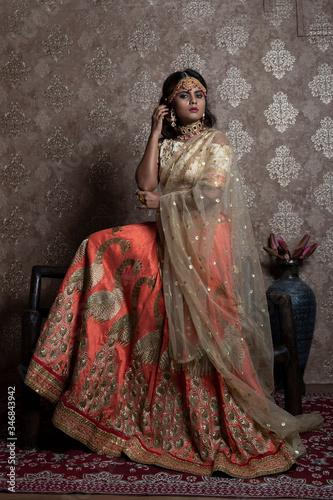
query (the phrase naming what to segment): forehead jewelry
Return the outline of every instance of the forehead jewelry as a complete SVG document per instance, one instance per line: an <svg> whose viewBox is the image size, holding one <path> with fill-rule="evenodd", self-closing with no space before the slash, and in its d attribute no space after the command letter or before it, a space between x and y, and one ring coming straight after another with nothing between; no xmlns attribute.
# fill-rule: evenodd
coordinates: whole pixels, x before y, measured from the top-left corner
<svg viewBox="0 0 333 500"><path fill-rule="evenodd" d="M203 93L206 98L207 90L203 84L199 82L200 81L193 77L191 77L185 73L186 76L180 80L175 88L168 98L168 103L171 103L178 93L179 94L182 90L190 91L195 87L197 87L202 90Z"/></svg>

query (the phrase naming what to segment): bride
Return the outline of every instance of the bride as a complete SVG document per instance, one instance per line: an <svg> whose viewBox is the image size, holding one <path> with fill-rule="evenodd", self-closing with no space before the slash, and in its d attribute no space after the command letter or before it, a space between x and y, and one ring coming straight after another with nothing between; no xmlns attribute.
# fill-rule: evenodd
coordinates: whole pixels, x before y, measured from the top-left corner
<svg viewBox="0 0 333 500"><path fill-rule="evenodd" d="M211 475L218 470L240 479L287 471L305 451L299 436L301 430L319 425L320 416L292 416L276 405L270 395L273 389L273 357L268 313L259 260L231 144L225 134L213 128L215 119L207 104L207 84L201 75L192 69L169 75L164 84L160 103L153 112L151 132L144 155L137 169L138 199L142 210L156 210L156 221L106 229L92 235L82 242L71 264L40 337L26 377L26 384L56 404L53 420L54 425L95 451L116 456L124 453L134 461L201 475Z"/></svg>

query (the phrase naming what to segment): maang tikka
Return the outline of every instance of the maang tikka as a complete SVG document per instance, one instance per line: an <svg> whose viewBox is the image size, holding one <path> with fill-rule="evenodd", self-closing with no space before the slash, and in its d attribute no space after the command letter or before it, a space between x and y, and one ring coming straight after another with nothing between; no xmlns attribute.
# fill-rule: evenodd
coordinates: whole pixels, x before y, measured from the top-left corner
<svg viewBox="0 0 333 500"><path fill-rule="evenodd" d="M174 99L178 93L179 93L184 90L187 91L191 91L193 88L198 87L203 93L206 98L207 93L207 89L205 87L200 81L193 77L190 77L186 72L185 74L185 78L182 78L178 83L170 95L168 96L167 101L170 105Z"/></svg>

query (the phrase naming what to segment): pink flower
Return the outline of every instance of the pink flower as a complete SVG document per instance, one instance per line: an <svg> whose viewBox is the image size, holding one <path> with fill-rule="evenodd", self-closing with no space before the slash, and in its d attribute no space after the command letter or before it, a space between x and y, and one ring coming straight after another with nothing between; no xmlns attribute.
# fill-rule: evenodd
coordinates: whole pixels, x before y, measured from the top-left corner
<svg viewBox="0 0 333 500"><path fill-rule="evenodd" d="M281 236L276 242L275 235L271 232L269 239L269 246L265 246L263 247L266 252L275 257L285 260L303 260L309 257L314 252L318 245L316 243L309 246L305 246L309 243L310 236L309 234L305 234L296 246L295 250L291 253L287 244Z"/></svg>

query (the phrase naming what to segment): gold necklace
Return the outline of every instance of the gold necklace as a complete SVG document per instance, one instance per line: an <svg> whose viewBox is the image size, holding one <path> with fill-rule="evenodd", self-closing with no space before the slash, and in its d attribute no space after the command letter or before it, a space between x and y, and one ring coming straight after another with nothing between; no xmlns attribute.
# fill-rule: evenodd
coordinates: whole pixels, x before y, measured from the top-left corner
<svg viewBox="0 0 333 500"><path fill-rule="evenodd" d="M185 141L190 138L202 132L206 128L204 124L201 120L199 120L190 125L183 126L179 126L178 129L180 133L176 138Z"/></svg>

